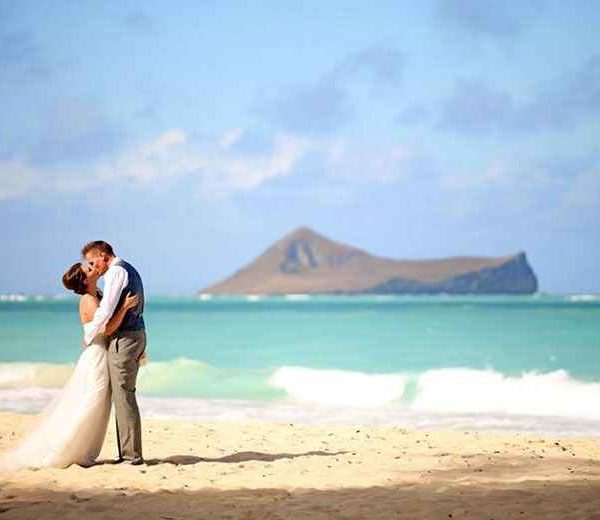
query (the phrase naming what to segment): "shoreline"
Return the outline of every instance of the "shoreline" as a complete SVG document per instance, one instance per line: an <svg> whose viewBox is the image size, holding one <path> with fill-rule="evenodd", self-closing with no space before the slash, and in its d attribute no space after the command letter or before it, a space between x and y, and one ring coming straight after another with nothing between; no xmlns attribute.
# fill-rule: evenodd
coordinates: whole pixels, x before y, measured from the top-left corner
<svg viewBox="0 0 600 520"><path fill-rule="evenodd" d="M299 425L312 426L348 427L357 426L372 428L404 428L418 432L439 431L455 432L476 431L486 435L514 435L580 437L600 438L600 419L545 414L533 415L516 413L431 411L406 409L394 403L376 407L352 407L299 402L289 399L254 400L189 397L148 396L143 394L138 397L142 417L149 420L195 422L219 422L284 423L293 422ZM0 388L0 414L10 414L34 416L44 409L61 388L26 388Z"/></svg>
<svg viewBox="0 0 600 520"><path fill-rule="evenodd" d="M0 473L0 507L4 518L67 518L121 515L137 518L160 512L172 518L336 518L399 518L462 518L537 518L593 518L600 510L600 443L597 438L493 434L447 431L413 431L397 427L365 427L263 422L219 422L152 420L143 420L144 452L148 465L136 467L110 464L116 452L112 422L97 466L85 469L75 466L65 469L26 469L12 474ZM34 416L0 413L0 451L14 444L34 421Z"/></svg>

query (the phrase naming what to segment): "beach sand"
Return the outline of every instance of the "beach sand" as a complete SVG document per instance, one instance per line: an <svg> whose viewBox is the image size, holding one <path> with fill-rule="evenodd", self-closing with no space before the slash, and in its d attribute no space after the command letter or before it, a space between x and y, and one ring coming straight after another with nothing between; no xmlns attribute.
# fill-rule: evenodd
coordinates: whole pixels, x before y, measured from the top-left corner
<svg viewBox="0 0 600 520"><path fill-rule="evenodd" d="M90 468L72 467L65 469L26 469L12 474L0 473L0 519L38 518L62 520L80 518L183 519L187 518L268 519L308 518L457 519L600 519L600 439L479 434L475 432L414 432L400 428L321 426L253 422L243 423L209 423L144 420L144 447L147 464L140 467L110 464L116 453L113 422L98 465ZM0 451L14 444L35 419L31 416L0 413Z"/></svg>

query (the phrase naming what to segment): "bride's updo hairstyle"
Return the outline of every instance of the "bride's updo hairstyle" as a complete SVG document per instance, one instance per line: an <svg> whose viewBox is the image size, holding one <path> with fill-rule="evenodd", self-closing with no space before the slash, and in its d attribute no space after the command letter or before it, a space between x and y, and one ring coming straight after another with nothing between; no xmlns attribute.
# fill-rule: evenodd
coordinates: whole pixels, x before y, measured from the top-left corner
<svg viewBox="0 0 600 520"><path fill-rule="evenodd" d="M82 295L86 294L87 290L86 281L86 276L83 270L80 262L79 262L72 265L63 276L62 280L65 287L66 288L73 291L77 294Z"/></svg>

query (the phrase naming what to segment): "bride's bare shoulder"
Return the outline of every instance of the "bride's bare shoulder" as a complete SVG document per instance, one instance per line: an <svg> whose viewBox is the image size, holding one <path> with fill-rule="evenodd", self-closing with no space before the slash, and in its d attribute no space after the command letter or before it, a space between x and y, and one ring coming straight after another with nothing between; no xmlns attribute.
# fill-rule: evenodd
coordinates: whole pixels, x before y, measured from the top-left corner
<svg viewBox="0 0 600 520"><path fill-rule="evenodd" d="M94 313L98 306L98 299L90 294L84 294L80 299L79 306L79 310L80 318L82 323L86 323L92 320Z"/></svg>

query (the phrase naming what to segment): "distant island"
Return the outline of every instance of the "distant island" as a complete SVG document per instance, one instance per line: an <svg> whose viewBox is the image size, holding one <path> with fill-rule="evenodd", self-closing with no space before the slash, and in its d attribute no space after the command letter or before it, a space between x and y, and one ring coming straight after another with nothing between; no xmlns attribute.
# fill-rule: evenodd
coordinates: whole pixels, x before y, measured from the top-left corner
<svg viewBox="0 0 600 520"><path fill-rule="evenodd" d="M445 294L528 294L536 292L538 287L537 279L523 252L503 257L456 257L427 260L397 260L375 256L361 249L334 241L307 227L300 227L273 244L259 257L224 280L201 290L200 294L217 295L267 294Z"/></svg>

